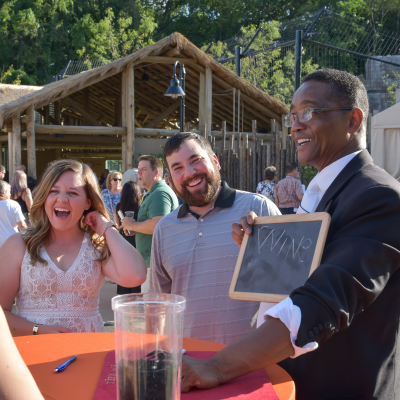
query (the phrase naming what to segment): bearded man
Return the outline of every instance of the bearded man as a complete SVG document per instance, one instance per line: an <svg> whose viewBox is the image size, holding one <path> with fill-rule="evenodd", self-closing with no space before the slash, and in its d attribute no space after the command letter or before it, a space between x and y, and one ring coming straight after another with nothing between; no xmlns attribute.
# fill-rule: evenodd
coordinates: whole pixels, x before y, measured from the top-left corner
<svg viewBox="0 0 400 400"><path fill-rule="evenodd" d="M258 215L267 216L281 214L274 203L263 196L232 189L225 182L221 182L219 162L208 141L195 133L181 133L173 136L168 140L164 148L164 161L170 172L170 185L183 201L182 205L162 219L157 225L154 232L150 265L150 292L159 292L183 295L187 301L184 320L184 337L192 338L227 344L237 341L255 328L255 317L260 303L231 300L228 294L239 250L231 236L231 224L239 220L243 214L252 211Z"/></svg>

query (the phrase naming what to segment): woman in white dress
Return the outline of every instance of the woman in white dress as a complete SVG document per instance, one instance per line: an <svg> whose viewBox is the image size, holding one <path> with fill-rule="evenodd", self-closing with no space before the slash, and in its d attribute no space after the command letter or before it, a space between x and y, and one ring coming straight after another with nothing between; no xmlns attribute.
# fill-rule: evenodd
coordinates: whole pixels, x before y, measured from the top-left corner
<svg viewBox="0 0 400 400"><path fill-rule="evenodd" d="M146 280L146 265L140 254L122 237L109 219L99 191L97 183L89 167L75 160L61 159L50 165L45 172L37 189L31 212L32 226L28 228L25 234L18 233L10 236L0 249L0 305L2 306L13 336L36 334L79 332L104 332L103 324L99 311L99 291L104 282L105 276L125 287L138 286ZM13 302L16 296L17 315L11 313Z"/></svg>

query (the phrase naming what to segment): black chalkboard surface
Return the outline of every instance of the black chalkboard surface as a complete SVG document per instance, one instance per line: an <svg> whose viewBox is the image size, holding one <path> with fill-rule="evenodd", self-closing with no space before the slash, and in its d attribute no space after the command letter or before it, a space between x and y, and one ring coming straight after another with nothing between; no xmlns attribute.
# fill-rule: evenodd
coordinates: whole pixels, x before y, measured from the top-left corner
<svg viewBox="0 0 400 400"><path fill-rule="evenodd" d="M279 302L288 296L292 290L304 284L310 275L318 266L320 262L330 222L330 215L323 212L306 214L264 217L258 217L252 229L252 236L245 235L236 266L229 294L232 299L254 301Z"/></svg>

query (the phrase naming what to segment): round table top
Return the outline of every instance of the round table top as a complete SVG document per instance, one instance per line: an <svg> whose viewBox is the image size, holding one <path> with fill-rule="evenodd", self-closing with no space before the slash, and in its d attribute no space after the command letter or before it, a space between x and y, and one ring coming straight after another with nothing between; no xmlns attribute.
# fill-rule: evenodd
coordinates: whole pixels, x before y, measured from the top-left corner
<svg viewBox="0 0 400 400"><path fill-rule="evenodd" d="M107 353L115 348L114 333L74 333L72 334L59 334L15 337L14 341L24 361L27 365L45 399L50 400L92 400L94 395ZM295 388L293 380L287 372L277 365L273 365L266 368L266 372L280 400L295 400ZM221 344L193 339L183 338L183 348L189 351L218 351L227 346ZM74 368L67 368L63 373L55 374L54 369L73 355L79 355L79 363L75 363Z"/></svg>

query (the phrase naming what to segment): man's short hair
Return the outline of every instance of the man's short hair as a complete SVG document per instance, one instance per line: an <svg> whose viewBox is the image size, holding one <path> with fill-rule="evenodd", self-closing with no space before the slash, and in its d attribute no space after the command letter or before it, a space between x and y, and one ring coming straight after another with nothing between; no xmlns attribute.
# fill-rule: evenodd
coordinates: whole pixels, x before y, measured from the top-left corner
<svg viewBox="0 0 400 400"><path fill-rule="evenodd" d="M211 160L214 154L214 153L210 144L208 140L204 138L204 137L192 132L183 132L174 135L169 138L164 147L164 162L166 166L168 166L167 157L173 153L178 151L184 143L190 140L194 140L200 145L202 149L206 151Z"/></svg>
<svg viewBox="0 0 400 400"><path fill-rule="evenodd" d="M269 166L271 167L267 167L264 172L264 176L266 180L273 180L275 178L276 174L276 168L273 166Z"/></svg>
<svg viewBox="0 0 400 400"><path fill-rule="evenodd" d="M6 168L2 165L0 165L0 172L4 173L5 175L6 172Z"/></svg>
<svg viewBox="0 0 400 400"><path fill-rule="evenodd" d="M160 159L155 156L151 155L143 155L139 157L139 162L142 161L149 161L151 168L154 172L157 168L159 171L159 177L161 177L162 179L163 173L163 165Z"/></svg>
<svg viewBox="0 0 400 400"><path fill-rule="evenodd" d="M295 163L287 163L285 169L287 174L290 173L291 173L296 169L298 168L298 165Z"/></svg>
<svg viewBox="0 0 400 400"><path fill-rule="evenodd" d="M16 168L16 170L23 170L21 171L26 172L26 166L21 164L22 165L18 165Z"/></svg>
<svg viewBox="0 0 400 400"><path fill-rule="evenodd" d="M360 108L363 113L363 121L358 132L365 136L369 110L369 106L367 92L365 87L359 78L347 72L334 69L320 69L309 74L304 77L302 83L312 80L329 84L332 89L328 96L340 107Z"/></svg>

